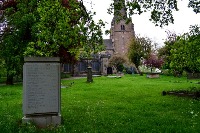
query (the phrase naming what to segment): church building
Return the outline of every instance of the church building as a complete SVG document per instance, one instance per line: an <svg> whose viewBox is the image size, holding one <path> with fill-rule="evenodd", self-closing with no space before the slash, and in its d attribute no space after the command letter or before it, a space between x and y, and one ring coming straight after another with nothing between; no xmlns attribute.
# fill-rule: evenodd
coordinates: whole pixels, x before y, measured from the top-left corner
<svg viewBox="0 0 200 133"><path fill-rule="evenodd" d="M116 68L112 67L109 66L109 59L113 56L118 56L125 57L123 58L127 59L128 46L133 38L135 37L134 25L131 20L131 18L128 18L125 6L125 0L114 0L114 15L111 23L110 34L110 39L104 39L105 51L100 52L92 61L90 61L92 68L92 70L93 74L97 74L104 75L112 74L116 72ZM79 61L74 72L74 76L79 76L87 72L87 65L88 61L81 60L83 61ZM64 72L65 72L69 71L70 66L65 64L64 68ZM117 10L117 6L123 7L120 9L122 10Z"/></svg>

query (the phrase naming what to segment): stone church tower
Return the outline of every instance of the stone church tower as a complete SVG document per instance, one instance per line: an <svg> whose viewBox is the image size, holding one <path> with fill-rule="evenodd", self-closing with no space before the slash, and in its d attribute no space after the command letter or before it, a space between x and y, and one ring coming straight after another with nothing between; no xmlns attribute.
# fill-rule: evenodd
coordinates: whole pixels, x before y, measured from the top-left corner
<svg viewBox="0 0 200 133"><path fill-rule="evenodd" d="M127 54L128 50L128 47L134 37L135 37L134 26L130 18L127 17L127 14L125 6L125 0L114 0L114 15L111 23L111 27L110 31L111 31L110 35L110 39L104 39L104 44L106 48L106 50L105 52L101 52L101 55L103 55L103 58L101 58L101 63L102 61L101 68L101 74L104 75L116 73L116 68L109 66L109 61L112 56L119 56L124 57L124 59L128 60ZM128 20L130 21L127 21Z"/></svg>
<svg viewBox="0 0 200 133"><path fill-rule="evenodd" d="M126 56L128 49L128 44L129 46L130 42L135 35L134 28L134 24L132 23L131 19L127 17L127 14L125 6L125 0L114 0L114 16L111 23L111 31L110 38L112 41L114 50L114 54L117 55ZM120 11L119 8L119 7L122 7ZM128 23L127 24L127 20L130 20ZM124 57L126 58L128 57Z"/></svg>

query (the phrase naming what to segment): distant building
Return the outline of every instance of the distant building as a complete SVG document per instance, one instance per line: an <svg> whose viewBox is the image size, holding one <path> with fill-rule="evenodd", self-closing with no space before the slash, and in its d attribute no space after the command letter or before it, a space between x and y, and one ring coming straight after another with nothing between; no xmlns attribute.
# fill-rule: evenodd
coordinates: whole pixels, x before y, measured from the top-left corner
<svg viewBox="0 0 200 133"><path fill-rule="evenodd" d="M115 0L115 4L120 3L124 6L123 7L119 12L115 11L114 12L114 16L111 23L111 31L110 38L112 41L114 50L114 54L119 54L117 55L125 56L127 52L128 48L128 46L130 42L133 38L135 35L134 29L134 25L129 17L128 19L127 17L127 13L125 7L125 0ZM120 13L121 15L118 14ZM117 10L116 8L115 10ZM120 18L121 16L121 20ZM129 23L128 21L129 19Z"/></svg>
<svg viewBox="0 0 200 133"><path fill-rule="evenodd" d="M66 64L65 63L63 72L71 72L73 71L74 76L78 76L86 74L87 70L87 66L89 62L90 63L92 67L93 74L99 74L103 75L112 74L116 72L116 69L113 67L111 67L107 64L109 64L109 60L112 56L116 55L121 56L127 59L128 44L129 45L131 40L135 37L134 25L131 20L131 19L127 17L127 14L125 6L125 0L114 0L114 5L118 6L121 5L121 10L114 8L114 16L111 23L110 34L110 39L104 39L105 51L100 52L99 55L94 56L94 59L89 61L83 59L78 62L75 67L70 66L70 64Z"/></svg>

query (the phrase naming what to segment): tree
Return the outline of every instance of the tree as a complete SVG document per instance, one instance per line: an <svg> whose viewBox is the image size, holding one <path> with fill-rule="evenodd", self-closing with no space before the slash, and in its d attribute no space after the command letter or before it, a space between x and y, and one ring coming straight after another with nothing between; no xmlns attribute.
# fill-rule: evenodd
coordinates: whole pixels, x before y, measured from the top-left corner
<svg viewBox="0 0 200 133"><path fill-rule="evenodd" d="M92 19L93 15L86 12L85 7L78 2L74 0L69 0L68 8L62 6L60 1L49 0L47 1L41 1L38 5L37 12L38 10L38 15L40 19L34 26L35 38L37 39L34 41L29 43L26 53L28 55L47 56L52 56L56 54L60 46L64 46L70 53L76 55L80 48L84 47L86 49L88 45L92 44L92 45L96 44L103 45L102 37L102 33L100 28L103 24L101 20L97 25ZM90 42L90 44L87 43Z"/></svg>
<svg viewBox="0 0 200 133"><path fill-rule="evenodd" d="M165 63L164 62L163 68L172 70L175 76L181 75L183 71L192 72L192 73L196 72L200 72L200 66L199 68L200 62L200 51L199 53L200 45L199 46L200 38L200 27L197 25L193 25L195 26L190 26L190 30L188 33L184 33L183 35L178 36L174 33L169 32L167 41L165 42L165 46L159 50L158 49L159 56L163 58Z"/></svg>
<svg viewBox="0 0 200 133"><path fill-rule="evenodd" d="M29 41L30 37L29 26L32 22L27 16L22 18L19 21L18 18L21 15L19 14L14 14L17 15L12 18L9 17L16 12L16 2L13 0L9 0L11 1L4 1L2 9L5 10L5 14L4 12L2 15L1 21L5 23L6 24L5 26L1 32L0 53L1 58L5 61L4 67L5 67L7 74L6 73L7 77L6 84L13 84L13 79L15 75L22 75L23 51L24 52L26 45L28 39Z"/></svg>
<svg viewBox="0 0 200 133"><path fill-rule="evenodd" d="M114 66L117 70L117 72L122 72L124 67L123 66L123 65L126 61L123 57L119 56L112 56L110 60L109 61L109 66Z"/></svg>
<svg viewBox="0 0 200 133"><path fill-rule="evenodd" d="M191 26L190 28L190 32L188 33L186 33L179 37L174 44L170 52L171 54L171 60L170 67L180 74L185 70L185 71L194 73L196 72L200 72L200 44L199 46L200 38L200 27L196 25L197 26Z"/></svg>
<svg viewBox="0 0 200 133"><path fill-rule="evenodd" d="M152 69L155 68L156 68L160 69L163 63L163 61L160 57L159 59L158 57L155 53L151 53L148 58L144 60L144 65L146 65L146 66L151 68L151 72L152 74Z"/></svg>
<svg viewBox="0 0 200 133"><path fill-rule="evenodd" d="M4 66L5 62L6 61L0 58L0 78L3 77L7 76L5 75L6 73L5 67Z"/></svg>
<svg viewBox="0 0 200 133"><path fill-rule="evenodd" d="M174 22L173 13L173 11L178 11L178 0L135 0L131 1L127 1L126 8L128 10L129 16L136 14L141 14L148 11L151 12L151 16L150 21L152 21L156 26L160 26L167 25ZM188 0L188 6L189 8L193 8L193 11L196 13L200 13L200 2L197 0ZM112 3L108 11L110 13L114 12L113 11L112 9L117 7L120 9L121 9L123 5L121 4L124 0L119 0L120 2L116 4ZM115 1L117 0L112 0Z"/></svg>
<svg viewBox="0 0 200 133"><path fill-rule="evenodd" d="M163 43L166 44L162 47L158 49L158 57L163 59L164 63L162 66L164 69L170 69L171 57L171 52L170 52L172 48L178 37L176 34L176 33L169 31L165 32L167 33L167 38L165 42Z"/></svg>
<svg viewBox="0 0 200 133"><path fill-rule="evenodd" d="M83 1L69 0L33 0L29 1L25 0L11 0L18 4L14 6L7 6L3 17L5 22L7 20L7 27L8 28L4 29L1 44L1 57L5 60L8 74L7 79L9 84L13 84L12 77L22 70L23 59L24 55L27 56L61 56L62 61L67 61L64 59L67 55L68 58L73 58L74 62L79 52L79 49L82 48L86 49L88 45L99 46L103 45L101 28L99 28L105 24L101 21L97 24L92 20L93 16L93 13L87 11L83 5ZM98 47L96 47L95 51L98 51ZM89 44L88 42L93 42Z"/></svg>
<svg viewBox="0 0 200 133"><path fill-rule="evenodd" d="M141 59L144 58L144 59L147 58L150 53L151 53L152 49L152 42L149 38L145 37L142 37L136 36L132 41L129 46L128 51L128 57L130 61L130 62L134 63L139 73L140 73L139 66L141 63Z"/></svg>

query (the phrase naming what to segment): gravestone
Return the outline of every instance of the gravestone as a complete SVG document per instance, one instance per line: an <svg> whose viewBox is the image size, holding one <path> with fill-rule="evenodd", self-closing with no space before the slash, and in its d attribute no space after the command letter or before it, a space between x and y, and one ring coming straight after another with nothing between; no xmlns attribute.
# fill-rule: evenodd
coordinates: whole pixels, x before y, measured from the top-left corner
<svg viewBox="0 0 200 133"><path fill-rule="evenodd" d="M24 117L22 118L22 122L24 123L31 122L35 123L38 127L46 127L50 125L53 126L59 125L61 124L60 103L61 98L60 93L60 59L56 57L25 57L24 60L25 62L23 68L23 113Z"/></svg>
<svg viewBox="0 0 200 133"><path fill-rule="evenodd" d="M146 77L149 78L159 78L160 76L160 74L158 73L147 73Z"/></svg>
<svg viewBox="0 0 200 133"><path fill-rule="evenodd" d="M92 67L88 67L87 70L87 82L91 83L92 81L93 83L92 72Z"/></svg>

